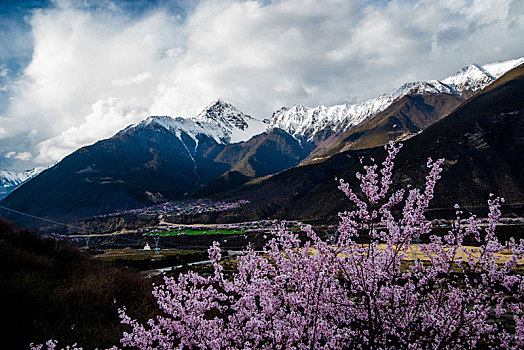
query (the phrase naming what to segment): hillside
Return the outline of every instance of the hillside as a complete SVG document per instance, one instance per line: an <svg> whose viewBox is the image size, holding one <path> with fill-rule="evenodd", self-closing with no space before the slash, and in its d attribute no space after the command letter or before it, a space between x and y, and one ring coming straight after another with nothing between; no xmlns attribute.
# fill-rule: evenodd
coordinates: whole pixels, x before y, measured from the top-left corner
<svg viewBox="0 0 524 350"><path fill-rule="evenodd" d="M118 308L125 305L136 311L135 316L145 320L153 316L155 305L151 293L151 283L145 280L137 273L91 259L76 248L66 243L40 237L35 233L18 227L0 218L0 299L0 326L5 337L2 342L2 349L29 349L29 342L42 343L52 338L68 344L78 343L87 348L108 347L118 343L125 328L118 320Z"/></svg>
<svg viewBox="0 0 524 350"><path fill-rule="evenodd" d="M385 110L375 116L352 128L347 131L333 143L326 147L317 149L309 158L319 157L324 158L343 151L350 150L371 148L381 146L392 140L404 140L410 138L447 115L462 103L465 100L456 94L410 94L404 96L397 100Z"/></svg>

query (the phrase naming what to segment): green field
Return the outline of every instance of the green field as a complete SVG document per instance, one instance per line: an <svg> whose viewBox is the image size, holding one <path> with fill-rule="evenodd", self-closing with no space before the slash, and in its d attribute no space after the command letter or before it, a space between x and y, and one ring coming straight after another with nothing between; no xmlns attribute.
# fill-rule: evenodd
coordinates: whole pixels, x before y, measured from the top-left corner
<svg viewBox="0 0 524 350"><path fill-rule="evenodd" d="M247 231L243 230L170 230L168 231L165 230L154 233L151 233L151 235L168 236L174 236L182 234L189 235L202 235L225 234L243 234Z"/></svg>

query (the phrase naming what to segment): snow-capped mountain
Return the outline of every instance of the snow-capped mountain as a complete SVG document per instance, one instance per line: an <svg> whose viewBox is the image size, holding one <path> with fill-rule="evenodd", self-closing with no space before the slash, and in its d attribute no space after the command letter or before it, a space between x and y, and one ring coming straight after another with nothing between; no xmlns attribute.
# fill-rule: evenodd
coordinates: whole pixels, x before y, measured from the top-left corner
<svg viewBox="0 0 524 350"><path fill-rule="evenodd" d="M423 82L415 82L407 83L389 93L355 104L344 104L327 107L323 105L316 107L308 107L300 105L295 105L291 108L283 107L272 115L269 124L269 128L281 128L297 138L303 138L311 141L318 135L323 135L327 131L336 133L344 131L383 111L399 98L409 94L455 94L467 98L474 92L482 89L510 70L524 63L524 58L480 66L475 64L466 66L456 73L440 81L434 80Z"/></svg>
<svg viewBox="0 0 524 350"><path fill-rule="evenodd" d="M398 98L410 93L415 94L431 94L442 93L451 94L456 93L454 89L436 80L432 80L427 82L418 82L406 83L399 88L388 93L356 104L345 104L328 107L323 105L313 108L297 105L290 108L283 108L273 114L269 126L271 128L280 128L288 132L295 137L302 137L309 140L313 139L316 135L324 130L329 129L334 132L342 132L360 123L366 119L382 111L392 104Z"/></svg>
<svg viewBox="0 0 524 350"><path fill-rule="evenodd" d="M0 200L6 196L22 184L34 177L47 168L45 167L38 167L33 169L20 172L11 171L5 170L0 170Z"/></svg>
<svg viewBox="0 0 524 350"><path fill-rule="evenodd" d="M524 63L524 57L522 58L507 61L488 64L481 66L476 64L472 64L462 68L460 71L442 80L442 82L457 90L457 92L462 94L466 91L475 92L484 88L510 70Z"/></svg>
<svg viewBox="0 0 524 350"><path fill-rule="evenodd" d="M459 71L453 75L446 78L442 80L443 83L448 85L454 88L458 93L462 93L468 91L475 92L482 89L493 82L496 78L487 71L487 70L480 66L475 64L471 64L463 68Z"/></svg>
<svg viewBox="0 0 524 350"><path fill-rule="evenodd" d="M182 134L189 136L198 146L198 141L199 135L210 137L218 143L223 144L229 144L248 140L255 135L265 132L267 129L267 124L263 121L254 118L242 112L237 108L231 104L221 100L217 100L204 109L200 114L193 118L187 118L163 116L152 116L135 125L132 125L121 131L116 135L120 135L129 131L147 127L158 126L172 132L180 139Z"/></svg>
<svg viewBox="0 0 524 350"><path fill-rule="evenodd" d="M524 64L524 57L516 59L502 62L498 62L487 64L482 67L484 69L490 74L494 77L498 79L501 76L512 69L521 65Z"/></svg>
<svg viewBox="0 0 524 350"><path fill-rule="evenodd" d="M254 118L240 111L239 109L232 105L219 99L211 104L202 111L195 119L198 123L207 123L213 125L218 125L221 131L220 139L222 140L222 143L234 143L242 141L246 141L255 135L265 132L267 129L267 124L263 121Z"/></svg>
<svg viewBox="0 0 524 350"><path fill-rule="evenodd" d="M42 171L46 169L45 167L38 167L33 169L20 172L18 172L3 170L0 171L0 189L6 187L17 186L33 177L37 175Z"/></svg>

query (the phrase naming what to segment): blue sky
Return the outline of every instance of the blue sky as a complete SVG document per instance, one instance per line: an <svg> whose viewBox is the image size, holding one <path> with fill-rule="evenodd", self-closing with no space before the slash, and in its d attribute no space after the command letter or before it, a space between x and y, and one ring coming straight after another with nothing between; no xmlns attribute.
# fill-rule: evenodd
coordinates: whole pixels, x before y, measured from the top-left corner
<svg viewBox="0 0 524 350"><path fill-rule="evenodd" d="M360 101L391 90L408 81L442 79L470 63L485 64L524 56L524 0L402 0L380 1L350 0L299 0L259 1L228 0L172 1L56 0L52 1L3 1L0 6L0 169L18 170L54 163L77 148L111 136L117 131L150 115L194 116L214 99L222 98L255 117L263 119L282 106L301 104L311 106Z"/></svg>

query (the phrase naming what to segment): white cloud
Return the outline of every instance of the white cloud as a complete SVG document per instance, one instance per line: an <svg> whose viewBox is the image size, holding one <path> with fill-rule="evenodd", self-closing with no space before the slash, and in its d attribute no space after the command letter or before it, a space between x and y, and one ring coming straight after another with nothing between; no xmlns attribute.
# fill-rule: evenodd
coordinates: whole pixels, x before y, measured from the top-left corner
<svg viewBox="0 0 524 350"><path fill-rule="evenodd" d="M23 77L13 89L14 95L9 111L13 122L20 119L31 120L31 128L37 128L42 136L53 137L72 127L77 127L83 123L95 102L112 96L132 100L145 106L149 105L159 75L167 69L170 59L161 54L178 40L178 19L162 11L153 12L142 18L132 21L118 12L88 12L84 9L75 7L67 0L57 7L36 12L30 20L34 38L34 51L32 60L25 70ZM26 135L25 126L15 130ZM129 76L133 77L126 85L124 80ZM146 72L134 76L132 72Z"/></svg>
<svg viewBox="0 0 524 350"><path fill-rule="evenodd" d="M152 78L152 74L149 72L145 72L132 77L114 80L112 81L111 85L113 86L120 87L132 85L136 85L141 84L147 80Z"/></svg>
<svg viewBox="0 0 524 350"><path fill-rule="evenodd" d="M463 65L475 62L484 63L516 57L524 54L524 32L522 22L510 21L511 16L522 19L523 11L510 11L510 1L426 1L392 0L383 5L376 5L359 1L321 1L287 0L266 4L254 1L202 2L186 24L187 41L179 60L170 72L162 76L152 108L155 114L164 114L174 110L191 116L216 96L231 101L254 116L267 117L278 107L297 103L309 105L328 104L367 99L397 87L402 78L409 76L419 80L441 78L453 73Z"/></svg>
<svg viewBox="0 0 524 350"><path fill-rule="evenodd" d="M84 123L79 126L72 127L64 131L58 136L45 140L38 145L39 153L35 160L41 163L49 163L61 159L72 151L77 149L83 146L91 144L101 139L110 137L114 135L116 131L120 130L129 125L135 123L144 118L147 111L132 101L126 101L115 98L109 98L109 99L97 101L92 107L92 112L86 116Z"/></svg>
<svg viewBox="0 0 524 350"><path fill-rule="evenodd" d="M6 137L7 135L7 130L5 128L1 127L0 128L0 140Z"/></svg>
<svg viewBox="0 0 524 350"><path fill-rule="evenodd" d="M219 97L229 101L256 117L264 118L283 105L301 104L314 105L356 101L376 96L410 80L439 79L453 73L462 66L474 62L482 64L524 56L524 7L521 0L486 1L482 0L392 0L387 2L326 0L236 1L200 1L183 21L161 7L138 18L131 18L109 1L106 11L90 12L73 1L56 1L57 6L34 14L30 21L34 38L34 55L21 80L9 86L14 95L8 114L9 137L28 137L30 130L39 130L31 139L32 151L40 162L52 162L81 146L112 135L119 129L150 114L185 116L193 116L211 101Z"/></svg>
<svg viewBox="0 0 524 350"><path fill-rule="evenodd" d="M27 152L19 152L15 157L15 159L23 160L26 161L31 159L32 157L31 153Z"/></svg>
<svg viewBox="0 0 524 350"><path fill-rule="evenodd" d="M27 152L21 152L19 153L12 151L5 154L4 157L10 159L16 159L26 161L31 160L32 156L31 153Z"/></svg>

